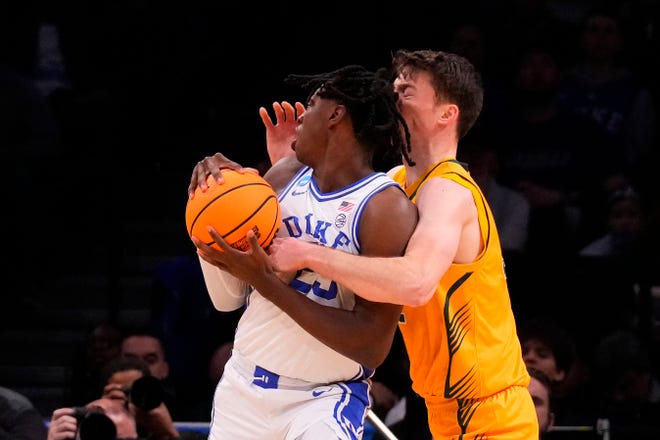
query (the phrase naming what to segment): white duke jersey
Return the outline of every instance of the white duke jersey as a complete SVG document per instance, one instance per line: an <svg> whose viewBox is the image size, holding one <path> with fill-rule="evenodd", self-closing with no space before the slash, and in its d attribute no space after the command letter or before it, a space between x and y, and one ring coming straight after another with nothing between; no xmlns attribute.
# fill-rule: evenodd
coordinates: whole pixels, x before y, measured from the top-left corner
<svg viewBox="0 0 660 440"><path fill-rule="evenodd" d="M358 379L371 376L374 372L330 348L310 334L279 308L256 291L252 291L247 300L247 306L237 327L234 346L239 353L261 367L280 375L312 382L323 383ZM390 186L399 186L384 173L376 172L342 189L325 194L320 191L312 176L312 169L306 166L300 169L279 195L282 212L282 222L277 236L288 236L355 254L360 253L359 230L361 216L366 205L373 195ZM299 272L289 285L312 300L326 306L352 310L355 303L354 293L339 285L334 281L306 269Z"/></svg>

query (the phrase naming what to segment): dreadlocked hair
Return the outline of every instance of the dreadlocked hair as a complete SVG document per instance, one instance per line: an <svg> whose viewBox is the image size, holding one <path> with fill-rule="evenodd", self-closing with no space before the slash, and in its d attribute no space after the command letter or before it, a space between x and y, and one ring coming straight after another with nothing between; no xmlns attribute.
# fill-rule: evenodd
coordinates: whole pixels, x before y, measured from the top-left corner
<svg viewBox="0 0 660 440"><path fill-rule="evenodd" d="M373 72L360 65L349 65L330 72L312 75L291 74L284 79L287 84L299 85L309 92L308 101L314 93L321 98L334 100L345 106L352 120L354 132L357 140L366 145L376 153L384 156L403 156L409 165L415 165L410 156L410 134L406 123L397 107L398 96L393 89L391 73L385 67Z"/></svg>

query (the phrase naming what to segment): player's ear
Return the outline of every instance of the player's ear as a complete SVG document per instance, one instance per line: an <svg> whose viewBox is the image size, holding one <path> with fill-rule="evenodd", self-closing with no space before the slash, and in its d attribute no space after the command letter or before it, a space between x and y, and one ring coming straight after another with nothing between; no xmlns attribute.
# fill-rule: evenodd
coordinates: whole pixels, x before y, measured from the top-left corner
<svg viewBox="0 0 660 440"><path fill-rule="evenodd" d="M442 106L438 122L445 125L454 120L458 118L459 111L458 107L454 104L446 104Z"/></svg>
<svg viewBox="0 0 660 440"><path fill-rule="evenodd" d="M330 112L329 121L332 123L336 123L342 120L343 118L346 114L346 107L342 105L336 105L333 109L331 113Z"/></svg>

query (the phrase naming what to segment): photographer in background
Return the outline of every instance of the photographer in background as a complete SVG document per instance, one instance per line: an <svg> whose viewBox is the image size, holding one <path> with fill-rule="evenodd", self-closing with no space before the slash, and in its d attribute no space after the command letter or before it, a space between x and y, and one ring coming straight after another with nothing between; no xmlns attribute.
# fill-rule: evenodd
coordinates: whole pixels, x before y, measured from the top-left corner
<svg viewBox="0 0 660 440"><path fill-rule="evenodd" d="M135 418L138 434L148 440L164 440L183 439L175 426L168 407L163 400L164 392L162 385L158 379L151 375L149 365L141 359L136 357L119 356L108 363L102 371L101 376L102 394L104 398L116 400L127 406ZM195 437L186 437L187 440Z"/></svg>
<svg viewBox="0 0 660 440"><path fill-rule="evenodd" d="M59 408L53 412L47 440L135 440L192 440L201 439L200 434L192 431L186 432L184 436L180 435L163 400L163 390L159 380L151 375L148 365L140 358L119 356L109 362L101 372L102 397L81 407Z"/></svg>
<svg viewBox="0 0 660 440"><path fill-rule="evenodd" d="M69 440L73 439L88 440L112 440L116 439L129 440L142 440L138 435L135 417L121 401L116 399L102 398L91 402L83 407L67 408L60 408L53 411L48 430L47 440Z"/></svg>

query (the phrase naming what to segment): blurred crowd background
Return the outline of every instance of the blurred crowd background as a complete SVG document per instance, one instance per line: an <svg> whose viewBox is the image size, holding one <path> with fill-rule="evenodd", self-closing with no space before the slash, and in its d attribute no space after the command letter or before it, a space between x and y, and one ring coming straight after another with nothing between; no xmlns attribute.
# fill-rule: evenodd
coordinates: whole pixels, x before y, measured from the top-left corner
<svg viewBox="0 0 660 440"><path fill-rule="evenodd" d="M485 84L485 106L476 128L459 145L459 159L467 162L492 205L502 239L513 307L520 325L544 316L558 322L572 337L580 367L572 374L610 398L625 372L642 370L654 384L644 400L660 403L660 371L660 196L658 132L660 59L658 0L543 0L465 1L455 4L416 2L396 5L343 3L312 5L286 1L271 4L133 1L25 1L8 3L0 16L0 187L6 204L2 216L2 288L0 295L0 384L29 396L45 418L59 406L82 404L76 391L89 385L90 371L101 367L104 349L116 348L124 335L148 330L163 341L173 382L185 404L198 412L175 414L183 420L208 420L209 397L238 316L212 310L183 221L190 173L197 160L219 151L246 166L268 169L264 131L257 110L277 100L304 100L282 82L287 73L316 73L355 63L374 68L388 65L393 50L431 48L463 54L479 68ZM613 352L619 340L625 347L640 346L641 354Z"/></svg>

